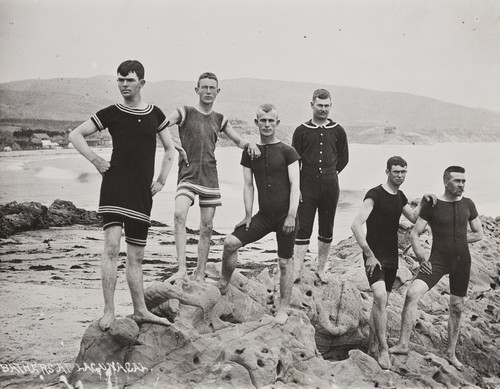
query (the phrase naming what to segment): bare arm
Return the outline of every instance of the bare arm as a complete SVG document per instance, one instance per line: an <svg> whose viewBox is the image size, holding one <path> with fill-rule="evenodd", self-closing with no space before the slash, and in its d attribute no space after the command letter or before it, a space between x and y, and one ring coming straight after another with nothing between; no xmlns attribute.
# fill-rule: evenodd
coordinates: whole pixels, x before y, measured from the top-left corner
<svg viewBox="0 0 500 389"><path fill-rule="evenodd" d="M289 207L288 214L283 226L283 234L288 235L294 231L296 222L296 216L299 203L300 191L300 180L299 163L300 162L296 161L289 165L288 166L288 171L290 187L289 203Z"/></svg>
<svg viewBox="0 0 500 389"><path fill-rule="evenodd" d="M481 221L479 217L476 217L476 218L469 222L470 227L472 232L467 234L467 242L469 243L473 243L483 239L483 232L482 225Z"/></svg>
<svg viewBox="0 0 500 389"><path fill-rule="evenodd" d="M371 276L377 265L382 268L381 264L375 256L368 244L362 226L367 220L373 210L374 202L372 198L368 198L364 200L362 205L351 226L351 229L358 244L362 250L366 258L366 264L365 264L367 273Z"/></svg>
<svg viewBox="0 0 500 389"><path fill-rule="evenodd" d="M152 196L161 191L164 186L170 170L172 166L175 153L174 148L174 143L171 136L170 132L166 129L158 134L164 148L164 154L161 166L159 175L155 182L152 183L151 188Z"/></svg>
<svg viewBox="0 0 500 389"><path fill-rule="evenodd" d="M411 240L411 244L414 252L416 256L417 260L420 264L421 271L426 274L432 274L432 268L430 262L425 257L425 253L421 245L420 240L420 236L424 231L427 225L427 221L418 216L418 218L413 228L410 236Z"/></svg>
<svg viewBox="0 0 500 389"><path fill-rule="evenodd" d="M178 110L176 110L170 114L166 118L168 122L167 127L172 127L172 126L180 123L181 119L181 115ZM186 165L189 166L189 162L187 156L187 154L180 143L176 142L172 140L174 148L178 151L180 158L180 160L183 160Z"/></svg>
<svg viewBox="0 0 500 389"><path fill-rule="evenodd" d="M99 173L103 174L109 169L110 165L109 161L104 160L104 159L91 150L86 141L85 137L90 135L98 131L97 127L91 120L87 120L71 132L69 136L69 140L73 145L77 151L93 164L99 172Z"/></svg>
<svg viewBox="0 0 500 389"><path fill-rule="evenodd" d="M412 222L413 223L415 223L418 218L419 217L422 206L422 201L425 201L432 202L432 206L435 206L437 202L437 197L433 194L424 194L419 203L413 210L409 204L407 204L403 207L402 212L406 218Z"/></svg>
<svg viewBox="0 0 500 389"><path fill-rule="evenodd" d="M242 225L246 225L246 229L249 228L252 216L254 196L253 174L251 169L243 166L244 188L244 196L245 218L235 226L238 227Z"/></svg>
<svg viewBox="0 0 500 389"><path fill-rule="evenodd" d="M224 131L228 138L237 146L242 149L247 149L248 153L252 159L260 157L261 154L260 151L255 143L248 140L242 138L233 128L231 124L228 121L224 130Z"/></svg>
<svg viewBox="0 0 500 389"><path fill-rule="evenodd" d="M374 255L366 240L366 237L363 230L362 226L366 221L370 215L372 211L374 206L374 202L372 198L367 198L363 203L351 226L351 229L358 244L367 258Z"/></svg>

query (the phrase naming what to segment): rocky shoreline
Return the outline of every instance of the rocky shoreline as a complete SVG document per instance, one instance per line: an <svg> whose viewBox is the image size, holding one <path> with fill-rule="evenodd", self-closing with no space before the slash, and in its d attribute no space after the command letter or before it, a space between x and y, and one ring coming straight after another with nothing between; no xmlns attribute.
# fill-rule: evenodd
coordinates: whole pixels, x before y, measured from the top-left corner
<svg viewBox="0 0 500 389"><path fill-rule="evenodd" d="M306 276L294 288L289 320L281 327L273 322L274 303L278 300L276 254L257 244L242 251L238 268L228 295L221 297L214 284L219 277L222 237L214 237L209 260L207 284L170 285L162 282L175 268L175 249L170 228L153 227L144 263L144 279L149 306L175 322L170 328L144 324L139 328L127 315L132 310L121 264L117 300L119 318L108 333L101 332L95 324L101 310L99 270L102 233L91 214L82 214L65 202L49 208L34 207L41 214L58 216L38 219L46 222L34 224L35 228L46 225L51 228L16 233L0 240L1 265L0 272L2 300L5 304L4 312L0 315L3 331L2 351L0 357L0 384L12 388L68 387L60 379L66 379L74 385L80 381L85 388L216 387L230 388L251 387L431 387L478 387L492 389L500 384L500 220L481 216L486 239L470 246L473 265L461 336L457 348L458 357L466 367L459 372L442 357L446 347L448 310L448 281L447 277L425 296L419 307L419 315L411 340L411 353L407 356L392 356L392 370L381 370L376 361L365 354L371 305L371 295L363 270L361 251L352 237L333 247L329 259L329 283L322 284L311 269L315 266L313 259L308 262ZM410 223L400 224L400 268L388 308L388 344L393 345L399 335L400 316L406 290L417 269L409 243ZM188 247L189 265L194 267L196 251L196 235L191 235ZM1 227L5 225L5 214L12 228L12 213L7 214L0 207ZM33 370L25 371L15 363L35 363ZM68 224L53 228L53 219ZM430 234L421 238L430 249ZM73 225L71 220L83 221L89 225ZM41 363L52 367L42 371Z"/></svg>

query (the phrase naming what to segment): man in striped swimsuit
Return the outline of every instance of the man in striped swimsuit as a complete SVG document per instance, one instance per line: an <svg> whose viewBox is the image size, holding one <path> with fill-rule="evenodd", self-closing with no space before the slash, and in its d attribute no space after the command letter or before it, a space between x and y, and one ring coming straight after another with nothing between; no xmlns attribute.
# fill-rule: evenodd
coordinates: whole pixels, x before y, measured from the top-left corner
<svg viewBox="0 0 500 389"><path fill-rule="evenodd" d="M166 117L158 107L143 102L141 98L141 90L145 83L144 76L144 68L139 61L125 61L117 68L118 86L124 101L101 110L74 130L70 135L70 140L74 146L84 157L90 161L103 176L98 213L103 216L105 234L104 249L101 271L104 299L104 314L99 323L101 330L109 329L114 319L114 294L117 278L117 261L120 249L120 241L123 227L127 246L127 256L126 273L134 309L133 319L139 323L148 322L166 325L171 324L167 319L158 317L147 310L144 298L142 278L142 262L150 221L150 213L152 205L152 197L163 188L173 161L174 153L174 143L168 130ZM109 162L96 154L86 143L84 137L108 128L113 141L113 152ZM153 181L157 134L166 150L157 181Z"/></svg>
<svg viewBox="0 0 500 389"><path fill-rule="evenodd" d="M205 270L213 227L213 223L216 207L221 205L217 168L214 150L221 131L240 148L247 150L252 159L261 155L256 143L242 139L233 128L225 116L212 110L213 104L219 91L217 77L212 73L202 73L199 78L195 90L200 99L196 107L183 106L167 117L168 126L178 125L181 145L176 147L180 154L179 162L178 185L175 200L175 213L174 217L176 250L179 268L177 273L170 277L166 282L172 282L179 278L187 277L186 256L186 245L187 241L186 224L187 214L197 195L199 196L200 216L200 236L198 244L198 255L197 266L194 276L195 280L204 282Z"/></svg>

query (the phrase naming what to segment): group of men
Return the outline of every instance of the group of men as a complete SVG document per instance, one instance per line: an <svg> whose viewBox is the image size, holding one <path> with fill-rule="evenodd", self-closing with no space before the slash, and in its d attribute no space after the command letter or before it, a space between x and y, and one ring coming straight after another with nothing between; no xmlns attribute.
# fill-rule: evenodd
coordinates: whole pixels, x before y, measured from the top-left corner
<svg viewBox="0 0 500 389"><path fill-rule="evenodd" d="M98 324L102 330L108 329L115 318L114 301L121 233L124 228L127 247L126 276L132 298L135 322L170 325L169 321L148 311L145 304L142 277L142 262L149 227L153 196L163 188L172 165L176 148L179 154L179 165L174 220L178 271L165 282L187 280L186 253L186 217L197 196L200 209L200 230L197 265L193 277L198 283L204 281L215 212L221 201L216 160L214 152L219 135L223 133L242 150L241 163L243 168L245 217L224 240L221 277L218 285L222 294L226 294L237 262L239 248L260 239L272 231L276 233L280 274L280 303L275 317L278 323L285 324L294 282L299 282L315 219L318 212L318 257L316 273L321 282L327 282L325 267L333 236L333 227L339 194L338 174L346 167L349 159L346 131L328 116L332 103L330 93L324 89L314 91L311 102L312 118L295 129L291 146L280 141L275 134L280 121L277 109L271 104L263 104L257 110L255 124L260 132L258 144L241 138L225 116L213 110L213 104L220 90L217 77L212 73L201 73L195 88L198 99L197 106L182 106L166 117L158 107L142 102L141 89L145 85L144 68L140 62L129 59L117 68L117 83L124 101L100 110L70 134L72 144L103 175L98 213L103 217L105 237L101 275L104 299L104 313ZM462 196L465 181L463 168L451 167L444 172L445 194L439 198L429 195L413 210L399 188L405 179L407 164L401 157L392 157L387 163L387 182L369 191L351 228L362 250L368 279L374 296L371 318L370 351L384 369L390 367L389 353L407 353L409 339L420 297L437 283L444 274L450 274L450 338L447 357L458 367L455 351L464 299L467 288L470 265L467 243L482 239L481 225L473 203ZM412 233L412 245L422 269L409 288L403 313L401 341L389 351L386 339L386 305L396 274L398 262L397 230L401 213L416 224ZM84 137L107 128L113 140L113 151L109 163L88 147ZM434 243L428 260L420 246L419 237L428 223L432 227ZM157 135L165 149L159 174L154 181L154 166ZM167 128L178 125L180 144L174 142ZM257 187L259 211L253 215L254 181ZM366 238L362 226L365 222L368 228ZM468 222L473 232L467 233Z"/></svg>

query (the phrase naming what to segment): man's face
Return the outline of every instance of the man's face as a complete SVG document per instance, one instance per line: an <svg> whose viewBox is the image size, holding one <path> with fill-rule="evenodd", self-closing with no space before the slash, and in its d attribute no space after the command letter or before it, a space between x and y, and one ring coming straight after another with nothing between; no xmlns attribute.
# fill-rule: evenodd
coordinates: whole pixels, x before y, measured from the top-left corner
<svg viewBox="0 0 500 389"><path fill-rule="evenodd" d="M275 134L277 126L279 125L279 121L277 111L273 110L267 113L261 110L257 111L257 118L255 119L255 123L257 126L261 135L264 136L272 136Z"/></svg>
<svg viewBox="0 0 500 389"><path fill-rule="evenodd" d="M332 105L331 103L331 99L330 98L324 99L316 98L313 103L312 101L311 103L311 107L313 111L313 118L319 121L323 121L327 119L328 118L330 109Z"/></svg>
<svg viewBox="0 0 500 389"><path fill-rule="evenodd" d="M388 177L389 182L393 185L397 187L399 187L404 182L407 172L407 166L392 165L390 171L386 170L386 173Z"/></svg>
<svg viewBox="0 0 500 389"><path fill-rule="evenodd" d="M447 181L444 182L445 187L445 191L449 194L455 196L461 196L465 189L465 183L466 181L464 173L457 172L449 173L449 177Z"/></svg>
<svg viewBox="0 0 500 389"><path fill-rule="evenodd" d="M217 80L206 78L199 80L199 85L194 89L199 96L201 104L202 103L208 104L212 104L220 90L218 88Z"/></svg>
<svg viewBox="0 0 500 389"><path fill-rule="evenodd" d="M122 76L121 74L117 74L117 79L118 85L120 92L125 99L133 98L139 93L145 82L144 80L140 80L135 72L130 72L126 77Z"/></svg>

